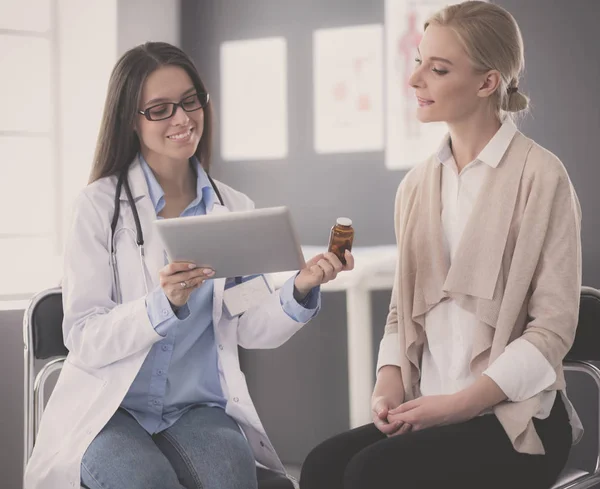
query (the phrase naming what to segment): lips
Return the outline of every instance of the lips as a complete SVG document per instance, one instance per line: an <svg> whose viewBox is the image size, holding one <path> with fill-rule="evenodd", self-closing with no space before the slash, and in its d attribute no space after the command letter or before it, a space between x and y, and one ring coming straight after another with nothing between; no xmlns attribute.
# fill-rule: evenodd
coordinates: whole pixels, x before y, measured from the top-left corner
<svg viewBox="0 0 600 489"><path fill-rule="evenodd" d="M421 107L429 106L433 104L434 102L435 101L431 100L420 97L417 96L418 105Z"/></svg>
<svg viewBox="0 0 600 489"><path fill-rule="evenodd" d="M168 135L167 138L174 141L184 141L190 138L191 134L194 129L194 127L188 127L187 129L171 135Z"/></svg>

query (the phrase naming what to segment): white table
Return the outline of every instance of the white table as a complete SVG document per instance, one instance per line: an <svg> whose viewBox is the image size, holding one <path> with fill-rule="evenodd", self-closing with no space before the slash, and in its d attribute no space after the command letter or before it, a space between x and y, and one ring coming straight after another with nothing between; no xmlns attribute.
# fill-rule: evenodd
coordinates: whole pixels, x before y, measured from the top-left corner
<svg viewBox="0 0 600 489"><path fill-rule="evenodd" d="M345 291L346 295L347 328L348 342L347 346L348 362L350 428L357 427L371 422L370 399L374 385L375 373L375 364L373 359L371 299L371 292L375 290L391 290L393 284L397 249L395 245L388 246L354 247L355 266L354 270L342 273L333 281L320 287L323 292L334 292ZM324 247L302 246L306 260L323 251ZM276 286L280 287L293 274L286 272L272 275Z"/></svg>

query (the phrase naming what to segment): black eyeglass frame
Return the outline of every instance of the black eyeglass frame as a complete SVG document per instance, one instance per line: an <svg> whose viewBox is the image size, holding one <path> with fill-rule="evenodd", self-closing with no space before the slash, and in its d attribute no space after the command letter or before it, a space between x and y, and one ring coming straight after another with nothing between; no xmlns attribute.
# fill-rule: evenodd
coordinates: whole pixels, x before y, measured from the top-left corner
<svg viewBox="0 0 600 489"><path fill-rule="evenodd" d="M151 106L143 110L138 110L138 113L144 116L148 120L153 122L158 121L166 120L174 116L178 107L180 107L186 112L193 112L198 110L203 109L208 105L210 98L209 93L205 92L198 92L192 94L185 97L178 103L172 102L165 102ZM168 116L157 119L151 118L150 113L151 110L160 106L171 106L172 109L170 114ZM200 107L189 110L185 108L183 104L192 97L197 97L200 103ZM205 96L205 101L200 97Z"/></svg>

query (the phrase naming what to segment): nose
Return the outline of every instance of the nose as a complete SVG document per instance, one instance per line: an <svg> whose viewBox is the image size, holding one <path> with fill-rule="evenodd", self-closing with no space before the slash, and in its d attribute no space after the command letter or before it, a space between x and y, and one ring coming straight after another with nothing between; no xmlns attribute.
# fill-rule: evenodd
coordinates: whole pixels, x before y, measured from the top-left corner
<svg viewBox="0 0 600 489"><path fill-rule="evenodd" d="M421 66L417 65L414 69L412 73L409 78L408 83L412 88L422 88L423 86L423 79L421 75Z"/></svg>
<svg viewBox="0 0 600 489"><path fill-rule="evenodd" d="M176 109L175 113L171 118L173 126L174 125L184 125L188 123L190 119L189 118L186 112L185 112L181 106L177 106Z"/></svg>

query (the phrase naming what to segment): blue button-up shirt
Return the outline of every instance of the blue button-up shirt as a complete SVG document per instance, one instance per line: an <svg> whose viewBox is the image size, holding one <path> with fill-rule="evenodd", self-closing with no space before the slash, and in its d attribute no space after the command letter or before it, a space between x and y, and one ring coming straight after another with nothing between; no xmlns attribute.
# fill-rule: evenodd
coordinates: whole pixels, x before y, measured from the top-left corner
<svg viewBox="0 0 600 489"><path fill-rule="evenodd" d="M153 345L121 405L133 416L148 433L153 434L165 430L176 422L187 410L198 405L225 407L226 403L219 379L218 368L218 359L212 315L213 293L213 280L206 280L202 286L192 292L186 305L174 313L162 288L158 286L146 296L147 313L153 327L164 338ZM280 294L282 307L288 316L299 322L306 322L316 315L320 307L320 289L313 289L301 305L293 298L294 280L293 276L281 289ZM217 197L204 170L195 158L191 160L197 175L197 186L196 197L180 216L204 215L214 205ZM158 217L165 205L164 193L151 169L143 157L138 155L149 189L149 194Z"/></svg>

